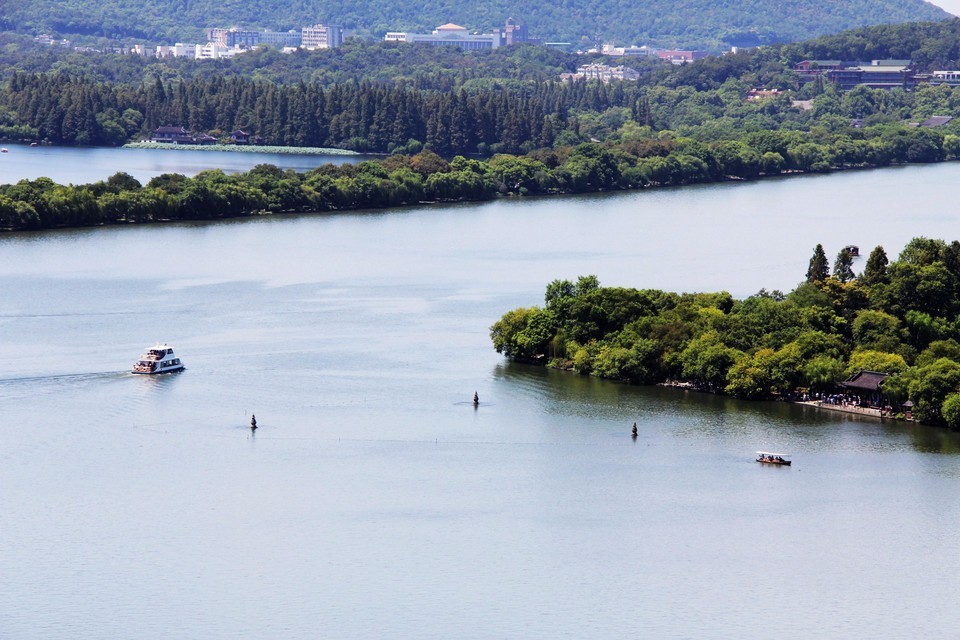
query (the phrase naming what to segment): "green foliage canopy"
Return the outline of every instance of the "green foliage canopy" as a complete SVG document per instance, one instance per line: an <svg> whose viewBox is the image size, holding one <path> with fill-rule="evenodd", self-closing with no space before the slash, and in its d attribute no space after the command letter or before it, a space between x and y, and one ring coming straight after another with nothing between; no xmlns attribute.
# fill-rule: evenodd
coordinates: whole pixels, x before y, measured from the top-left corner
<svg viewBox="0 0 960 640"><path fill-rule="evenodd" d="M503 353L513 340L538 346L535 362L607 378L645 384L680 378L702 389L750 399L789 397L802 392L833 393L840 381L862 370L890 374L882 388L888 402L914 401L916 418L927 423L956 425L960 415L960 322L957 311L932 299L928 306L907 309L889 303L887 289L926 288L928 277L938 286L942 272L953 273L954 244L917 237L889 267L888 281L855 279L846 282L827 274L822 281L805 282L788 295L763 291L737 302L727 294L675 294L659 291L600 286L593 276L578 280L588 287L557 279L547 286L545 310L519 309L508 313L490 329L495 346ZM955 287L949 295L960 295ZM537 313L550 314L542 320Z"/></svg>

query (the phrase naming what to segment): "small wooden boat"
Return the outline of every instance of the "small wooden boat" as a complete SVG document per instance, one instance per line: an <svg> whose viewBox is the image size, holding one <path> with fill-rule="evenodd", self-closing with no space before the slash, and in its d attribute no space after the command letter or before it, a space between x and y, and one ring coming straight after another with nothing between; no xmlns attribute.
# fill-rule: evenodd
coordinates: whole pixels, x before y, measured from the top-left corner
<svg viewBox="0 0 960 640"><path fill-rule="evenodd" d="M790 466L792 462L786 454L772 452L758 451L758 456L756 461L761 463L768 464Z"/></svg>

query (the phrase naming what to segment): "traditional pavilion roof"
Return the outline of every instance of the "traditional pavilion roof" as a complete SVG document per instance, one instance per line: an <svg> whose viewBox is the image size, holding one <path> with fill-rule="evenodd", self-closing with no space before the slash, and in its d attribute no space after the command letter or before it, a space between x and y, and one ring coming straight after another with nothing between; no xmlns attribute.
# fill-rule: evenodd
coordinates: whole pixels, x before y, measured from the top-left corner
<svg viewBox="0 0 960 640"><path fill-rule="evenodd" d="M918 124L920 127L933 128L940 126L946 125L953 120L953 116L933 116Z"/></svg>
<svg viewBox="0 0 960 640"><path fill-rule="evenodd" d="M878 391L882 382L890 375L886 373L863 370L855 374L845 381L840 383L841 386L852 389L874 391Z"/></svg>

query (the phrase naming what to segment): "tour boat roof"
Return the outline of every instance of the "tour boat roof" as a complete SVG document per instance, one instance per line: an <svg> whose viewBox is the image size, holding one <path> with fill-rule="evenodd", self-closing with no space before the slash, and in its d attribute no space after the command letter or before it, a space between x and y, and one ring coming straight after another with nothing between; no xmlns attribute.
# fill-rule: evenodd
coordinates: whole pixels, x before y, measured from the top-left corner
<svg viewBox="0 0 960 640"><path fill-rule="evenodd" d="M764 451L757 451L757 454L760 455L773 456L788 457L789 455L790 454L772 452Z"/></svg>

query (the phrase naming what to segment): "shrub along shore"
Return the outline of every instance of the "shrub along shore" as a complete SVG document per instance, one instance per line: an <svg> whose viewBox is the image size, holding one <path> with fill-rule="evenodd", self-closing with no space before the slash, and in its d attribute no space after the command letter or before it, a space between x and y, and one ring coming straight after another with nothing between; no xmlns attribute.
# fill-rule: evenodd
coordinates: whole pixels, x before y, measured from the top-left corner
<svg viewBox="0 0 960 640"><path fill-rule="evenodd" d="M699 389L750 399L821 397L843 392L838 383L863 370L888 374L875 397L860 397L864 404L899 407L911 400L915 418L924 423L960 427L960 243L916 237L907 244L896 261L890 262L883 247L874 248L861 275L853 274L851 255L842 249L831 271L821 246L816 246L804 281L789 294L763 291L739 301L726 292L681 294L648 289L601 287L595 276L582 277L575 283L559 279L547 285L544 306L510 310L490 328L495 350L513 359L636 384L652 384L682 380Z"/></svg>
<svg viewBox="0 0 960 640"><path fill-rule="evenodd" d="M430 151L336 166L330 164L302 173L262 164L245 173L227 174L219 170L204 171L191 178L178 174L162 174L144 185L122 172L105 181L84 185L59 185L46 178L0 186L0 229L25 230L178 220L204 220L292 212L318 212L391 207L441 201L482 201L502 195L539 195L587 193L736 180L750 180L765 176L887 166L915 162L936 162L960 158L960 136L921 127L876 127L875 135L854 140L845 135L823 136L816 142L796 131L760 131L744 134L743 139L705 142L679 137L640 137L614 144L596 143L534 151L523 156L501 154L482 160L457 156L449 161Z"/></svg>

